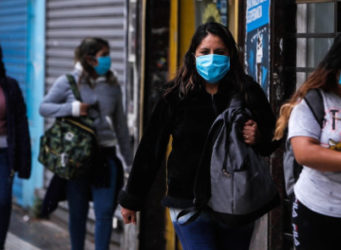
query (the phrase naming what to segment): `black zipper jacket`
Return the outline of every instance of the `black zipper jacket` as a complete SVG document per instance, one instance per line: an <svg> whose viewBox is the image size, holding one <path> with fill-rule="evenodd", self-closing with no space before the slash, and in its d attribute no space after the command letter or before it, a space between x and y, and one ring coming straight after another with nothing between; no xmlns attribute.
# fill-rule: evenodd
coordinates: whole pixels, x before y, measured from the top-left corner
<svg viewBox="0 0 341 250"><path fill-rule="evenodd" d="M232 97L237 91L230 90L223 93L219 92L212 96L203 89L198 89L193 91L184 98L178 98L178 91L174 91L166 96L160 99L155 108L148 126L143 136L136 153L133 165L126 188L120 193L119 202L124 207L133 210L141 210L146 197L156 175L163 162L170 136L172 136L172 150L168 158L167 165L167 194L162 203L167 207L186 208L193 206L193 190L196 172L209 129L216 117L227 108ZM251 110L256 121L261 135L261 140L255 145L256 149L263 155L267 155L272 152L274 148L271 142L275 125L275 118L267 99L263 91L258 84L254 82L251 78L247 78L245 89L246 106Z"/></svg>
<svg viewBox="0 0 341 250"><path fill-rule="evenodd" d="M0 78L0 85L4 92L6 100L6 108L7 130L7 135L9 162L11 169L18 172L18 177L26 179L30 177L31 171L31 148L28 124L26 113L26 108L22 94L17 82L17 81L9 77L4 78Z"/></svg>

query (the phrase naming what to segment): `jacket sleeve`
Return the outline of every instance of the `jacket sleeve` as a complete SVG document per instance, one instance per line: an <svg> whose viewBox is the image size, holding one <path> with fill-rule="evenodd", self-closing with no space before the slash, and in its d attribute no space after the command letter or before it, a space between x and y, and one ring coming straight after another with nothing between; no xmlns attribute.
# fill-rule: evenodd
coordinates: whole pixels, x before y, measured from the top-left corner
<svg viewBox="0 0 341 250"><path fill-rule="evenodd" d="M16 81L12 79L12 85L16 98L15 106L14 111L15 109L15 141L16 139L15 145L16 149L15 150L15 154L17 167L15 167L18 171L18 177L28 179L31 173L31 145L29 131L28 121L27 116L26 107L22 93Z"/></svg>
<svg viewBox="0 0 341 250"><path fill-rule="evenodd" d="M39 111L42 116L47 117L57 117L72 116L72 102L76 100L73 94L69 83L66 76L60 76L54 83L41 103Z"/></svg>
<svg viewBox="0 0 341 250"><path fill-rule="evenodd" d="M273 112L271 107L264 92L259 84L250 79L246 90L247 96L246 98L247 106L251 111L257 123L260 134L260 140L256 142L255 148L260 154L264 155L268 155L272 153L277 147L279 143L277 142L273 142L272 140L275 127L276 119Z"/></svg>
<svg viewBox="0 0 341 250"><path fill-rule="evenodd" d="M119 202L123 207L136 211L141 209L153 182L166 156L166 150L170 135L170 129L171 117L170 106L164 98L161 98L157 104L152 114L152 116L148 126L142 138L137 150L126 188L120 193Z"/></svg>
<svg viewBox="0 0 341 250"><path fill-rule="evenodd" d="M123 111L122 99L122 95L120 87L118 85L118 96L115 109L113 116L113 120L115 132L117 137L120 149L121 152L124 158L126 164L129 166L132 164L132 154L131 150L129 133L127 123L126 116Z"/></svg>

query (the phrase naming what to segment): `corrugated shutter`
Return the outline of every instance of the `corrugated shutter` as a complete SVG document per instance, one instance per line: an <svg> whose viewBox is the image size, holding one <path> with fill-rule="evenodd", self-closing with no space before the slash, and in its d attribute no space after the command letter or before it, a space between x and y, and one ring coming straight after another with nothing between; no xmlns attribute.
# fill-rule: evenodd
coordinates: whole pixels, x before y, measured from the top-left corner
<svg viewBox="0 0 341 250"><path fill-rule="evenodd" d="M19 83L24 96L26 97L27 75L27 50L28 28L27 24L28 22L28 5L27 0L0 0L0 44L2 46L5 66L8 76L15 78ZM23 192L22 180L16 178L13 187L13 193L17 200L21 205Z"/></svg>
<svg viewBox="0 0 341 250"><path fill-rule="evenodd" d="M120 83L124 85L126 78L126 0L48 0L46 6L46 13L47 17L46 24L46 81L48 89L57 77L73 69L73 63L74 49L84 37L93 36L101 37L109 41L110 45L113 68L116 72Z"/></svg>
<svg viewBox="0 0 341 250"><path fill-rule="evenodd" d="M80 43L83 38L91 36L101 37L109 41L110 47L110 53L112 60L112 67L116 72L121 85L125 84L126 76L126 0L47 0L46 5L46 78L46 90L50 88L54 81L61 75L73 70L74 58L74 50ZM48 183L51 176L47 171L45 183Z"/></svg>

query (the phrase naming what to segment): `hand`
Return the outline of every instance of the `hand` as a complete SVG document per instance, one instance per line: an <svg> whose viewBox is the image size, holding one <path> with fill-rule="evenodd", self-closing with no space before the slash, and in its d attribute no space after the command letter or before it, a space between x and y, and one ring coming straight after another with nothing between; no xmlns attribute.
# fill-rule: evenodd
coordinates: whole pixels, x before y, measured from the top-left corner
<svg viewBox="0 0 341 250"><path fill-rule="evenodd" d="M85 103L81 103L80 106L80 116L84 116L88 115L88 110L90 106L90 105Z"/></svg>
<svg viewBox="0 0 341 250"><path fill-rule="evenodd" d="M249 120L245 122L243 129L243 135L244 141L247 145L248 144L252 145L256 143L256 140L258 136L258 129L257 124L256 122L252 120Z"/></svg>
<svg viewBox="0 0 341 250"><path fill-rule="evenodd" d="M125 224L129 224L132 223L136 225L136 211L124 208L125 207L121 207L121 214L123 218L123 220Z"/></svg>

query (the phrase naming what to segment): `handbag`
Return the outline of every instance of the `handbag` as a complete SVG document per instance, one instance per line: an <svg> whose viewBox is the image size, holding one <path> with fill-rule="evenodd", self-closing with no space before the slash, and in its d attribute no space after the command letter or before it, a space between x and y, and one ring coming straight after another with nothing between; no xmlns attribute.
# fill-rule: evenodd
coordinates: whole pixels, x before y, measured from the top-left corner
<svg viewBox="0 0 341 250"><path fill-rule="evenodd" d="M87 174L95 159L97 148L95 133L93 126L93 120L89 117L57 117L54 123L40 138L40 145L38 159L45 167L62 178L69 180L78 178ZM74 95L77 100L82 101L75 81L72 75L66 75Z"/></svg>

